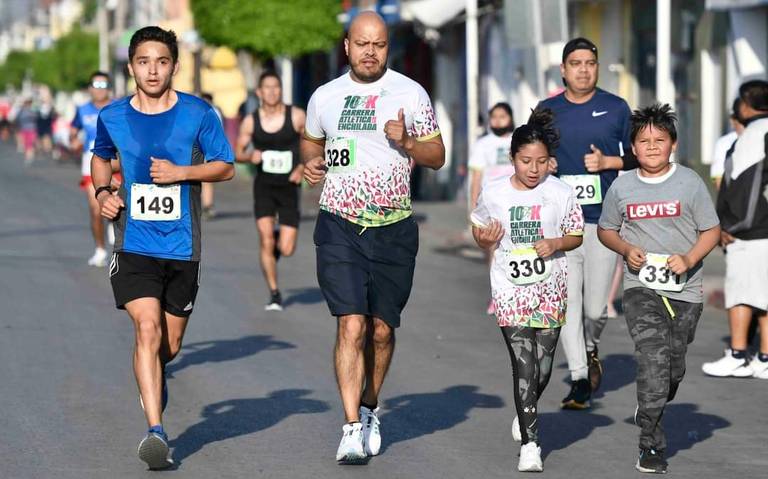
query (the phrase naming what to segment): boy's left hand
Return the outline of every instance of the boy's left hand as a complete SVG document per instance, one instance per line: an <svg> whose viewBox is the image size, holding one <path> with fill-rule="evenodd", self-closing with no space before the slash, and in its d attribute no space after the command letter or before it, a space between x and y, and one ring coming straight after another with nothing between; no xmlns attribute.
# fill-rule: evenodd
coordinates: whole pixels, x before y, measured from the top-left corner
<svg viewBox="0 0 768 479"><path fill-rule="evenodd" d="M678 275L684 274L694 266L691 262L687 255L671 255L667 260L667 265L671 271Z"/></svg>

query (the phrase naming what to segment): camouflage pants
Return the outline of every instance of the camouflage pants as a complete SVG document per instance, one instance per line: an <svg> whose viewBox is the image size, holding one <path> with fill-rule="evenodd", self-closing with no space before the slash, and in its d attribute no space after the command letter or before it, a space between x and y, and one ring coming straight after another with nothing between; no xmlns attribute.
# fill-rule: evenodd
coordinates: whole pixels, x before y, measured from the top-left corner
<svg viewBox="0 0 768 479"><path fill-rule="evenodd" d="M639 447L662 450L666 448L666 440L661 422L665 405L675 397L678 387L684 376L686 367L685 358L687 347L694 339L696 327L703 308L702 303L692 303L668 299L666 304L662 297L654 291L647 288L638 287L625 290L623 298L623 303L628 329L635 345L635 355L638 366L637 375L637 390L638 410L635 423L641 428Z"/></svg>
<svg viewBox="0 0 768 479"><path fill-rule="evenodd" d="M517 414L519 420L522 438L522 444L529 442L538 442L537 404L539 398L548 384L551 374L553 360L561 328L546 329L512 326L501 328L510 356L513 372L514 395Z"/></svg>

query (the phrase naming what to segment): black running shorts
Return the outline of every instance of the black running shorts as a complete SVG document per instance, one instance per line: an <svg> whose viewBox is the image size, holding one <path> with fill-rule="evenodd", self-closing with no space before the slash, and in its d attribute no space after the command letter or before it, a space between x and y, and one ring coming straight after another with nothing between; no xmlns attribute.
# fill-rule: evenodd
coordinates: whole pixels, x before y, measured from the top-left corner
<svg viewBox="0 0 768 479"><path fill-rule="evenodd" d="M294 227L298 227L300 217L299 208L299 186L292 183L282 185L270 184L265 182L255 181L253 187L254 214L256 219L269 216L273 217L277 215L279 224Z"/></svg>
<svg viewBox="0 0 768 479"><path fill-rule="evenodd" d="M326 211L319 212L314 234L316 249L318 282L332 315L337 316L356 314L379 317L393 328L399 327L401 313L407 302L411 291L418 245L418 226L412 217L387 226L364 228Z"/></svg>
<svg viewBox="0 0 768 479"><path fill-rule="evenodd" d="M188 317L192 312L199 286L200 276L200 263L196 261L189 261L164 259L130 253L121 252L112 254L109 272L117 309L125 309L125 304L133 300L148 297L160 299L162 309L175 316Z"/></svg>

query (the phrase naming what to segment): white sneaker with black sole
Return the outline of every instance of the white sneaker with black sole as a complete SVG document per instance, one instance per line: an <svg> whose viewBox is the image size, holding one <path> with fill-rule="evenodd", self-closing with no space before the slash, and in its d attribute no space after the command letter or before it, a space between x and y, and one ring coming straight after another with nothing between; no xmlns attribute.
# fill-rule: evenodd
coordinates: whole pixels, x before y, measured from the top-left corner
<svg viewBox="0 0 768 479"><path fill-rule="evenodd" d="M343 433L341 441L337 450L336 459L340 464L358 464L362 463L367 459L367 455L364 449L363 440L363 425L359 422L349 424L345 424L342 429Z"/></svg>
<svg viewBox="0 0 768 479"><path fill-rule="evenodd" d="M754 373L752 369L750 369L748 360L745 358L741 359L733 357L731 349L726 349L723 357L713 362L704 363L701 370L707 375L715 377L742 377L740 378L752 377Z"/></svg>
<svg viewBox="0 0 768 479"><path fill-rule="evenodd" d="M380 452L381 445L380 422L377 414L379 407L372 410L364 406L360 406L360 419L363 426L363 438L364 450L368 456L377 456Z"/></svg>
<svg viewBox="0 0 768 479"><path fill-rule="evenodd" d="M173 466L174 462L170 455L170 452L166 435L155 432L149 432L140 442L138 446L138 455L140 459L146 463L151 470L155 470L166 469Z"/></svg>
<svg viewBox="0 0 768 479"><path fill-rule="evenodd" d="M543 464L541 458L541 448L534 442L529 442L521 446L518 467L518 471L523 472L543 472Z"/></svg>

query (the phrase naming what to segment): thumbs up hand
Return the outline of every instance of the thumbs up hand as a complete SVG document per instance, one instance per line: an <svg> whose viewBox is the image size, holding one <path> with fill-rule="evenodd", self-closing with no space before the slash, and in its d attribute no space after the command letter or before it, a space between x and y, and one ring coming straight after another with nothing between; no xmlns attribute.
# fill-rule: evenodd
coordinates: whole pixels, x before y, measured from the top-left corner
<svg viewBox="0 0 768 479"><path fill-rule="evenodd" d="M584 163L587 171L591 173L595 173L605 169L604 164L604 157L602 151L598 148L591 144L590 145L591 153L584 155Z"/></svg>
<svg viewBox="0 0 768 479"><path fill-rule="evenodd" d="M413 147L415 140L407 133L407 129L405 123L404 111L401 107L398 112L398 116L396 120L388 120L384 127L384 132L387 139L394 143L397 147L408 151Z"/></svg>

